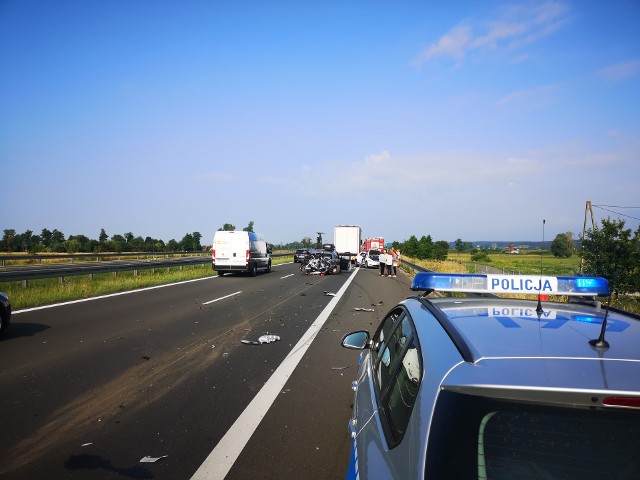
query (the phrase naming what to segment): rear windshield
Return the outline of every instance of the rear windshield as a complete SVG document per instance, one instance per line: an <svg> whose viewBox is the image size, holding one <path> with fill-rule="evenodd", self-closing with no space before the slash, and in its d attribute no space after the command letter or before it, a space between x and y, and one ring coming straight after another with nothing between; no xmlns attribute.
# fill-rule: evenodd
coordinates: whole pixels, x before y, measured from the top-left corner
<svg viewBox="0 0 640 480"><path fill-rule="evenodd" d="M640 412L633 410L608 411L563 408L505 402L442 391L434 415L426 463L425 478L432 479L622 479L640 479Z"/></svg>
<svg viewBox="0 0 640 480"><path fill-rule="evenodd" d="M379 255L380 253L380 251L378 250L370 250L369 253L369 255Z"/></svg>
<svg viewBox="0 0 640 480"><path fill-rule="evenodd" d="M295 252L298 254L305 254L310 252L308 250L300 249L299 249Z"/></svg>

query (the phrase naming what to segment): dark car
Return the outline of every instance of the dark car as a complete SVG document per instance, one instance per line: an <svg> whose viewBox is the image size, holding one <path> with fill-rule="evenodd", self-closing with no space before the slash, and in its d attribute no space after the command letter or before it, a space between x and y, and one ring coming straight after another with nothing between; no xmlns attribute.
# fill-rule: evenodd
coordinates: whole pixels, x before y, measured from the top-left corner
<svg viewBox="0 0 640 480"><path fill-rule="evenodd" d="M294 254L294 263L302 263L308 259L312 256L312 252L310 250L306 249L297 249L295 253Z"/></svg>
<svg viewBox="0 0 640 480"><path fill-rule="evenodd" d="M329 260L334 267L334 269L330 270L334 273L341 273L341 266L340 257L335 249L331 250L323 249L320 253L322 257Z"/></svg>
<svg viewBox="0 0 640 480"><path fill-rule="evenodd" d="M341 344L347 348L361 349L354 389L353 413L349 425L352 447L351 464L346 478L375 479L567 479L640 478L640 316L601 305L594 297L608 295L608 283L602 278L422 273L415 275L412 288L425 294L409 298L391 309L372 336L365 330L345 335ZM498 298L502 293L532 293L537 300ZM542 301L545 295L573 298L572 302ZM456 292L453 296L425 297L432 291ZM463 291L475 296L461 297Z"/></svg>
<svg viewBox="0 0 640 480"><path fill-rule="evenodd" d="M8 296L4 293L0 292L0 334L9 327L11 316L11 304Z"/></svg>

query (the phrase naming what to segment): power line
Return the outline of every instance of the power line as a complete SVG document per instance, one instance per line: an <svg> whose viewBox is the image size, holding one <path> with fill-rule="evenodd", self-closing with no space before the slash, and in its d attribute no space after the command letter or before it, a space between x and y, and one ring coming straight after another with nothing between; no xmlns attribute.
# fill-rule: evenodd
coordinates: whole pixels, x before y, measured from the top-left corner
<svg viewBox="0 0 640 480"><path fill-rule="evenodd" d="M629 209L640 209L640 207L631 207L625 206L607 205L599 205L593 204L593 206L600 207L618 208Z"/></svg>
<svg viewBox="0 0 640 480"><path fill-rule="evenodd" d="M635 209L640 209L640 207L627 207L617 206L601 205L597 205L593 204L592 206L606 211L614 214L620 216L636 220L640 220L640 218L628 215L605 208L604 207L618 208Z"/></svg>

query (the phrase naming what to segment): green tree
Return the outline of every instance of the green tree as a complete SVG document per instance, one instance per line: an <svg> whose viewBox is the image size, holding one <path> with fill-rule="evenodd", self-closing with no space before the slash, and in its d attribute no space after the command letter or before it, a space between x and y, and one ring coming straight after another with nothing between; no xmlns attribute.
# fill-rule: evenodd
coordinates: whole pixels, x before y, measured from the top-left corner
<svg viewBox="0 0 640 480"><path fill-rule="evenodd" d="M487 251L483 249L473 249L470 257L472 261L477 262L488 262L491 260L489 256Z"/></svg>
<svg viewBox="0 0 640 480"><path fill-rule="evenodd" d="M14 229L5 229L3 233L2 244L2 249L5 251L10 252L14 251L13 243L14 243L16 233Z"/></svg>
<svg viewBox="0 0 640 480"><path fill-rule="evenodd" d="M236 230L236 229L235 225L227 223L225 223L222 228L221 228L217 230L230 231Z"/></svg>
<svg viewBox="0 0 640 480"><path fill-rule="evenodd" d="M243 231L252 232L254 232L254 228L253 230L254 225L254 221L250 221L247 227L243 228Z"/></svg>
<svg viewBox="0 0 640 480"><path fill-rule="evenodd" d="M573 255L575 248L574 240L572 231L564 233L558 234L552 242L550 248L552 253L555 257L564 258L569 258Z"/></svg>
<svg viewBox="0 0 640 480"><path fill-rule="evenodd" d="M459 237L455 242L455 249L457 253L462 253L467 252L472 249L472 244L469 242L463 242Z"/></svg>
<svg viewBox="0 0 640 480"><path fill-rule="evenodd" d="M640 267L638 262L640 241L640 227L635 233L633 238L631 229L625 229L625 220L612 220L608 218L601 221L601 227L587 230L582 243L585 272L590 275L599 276L606 278L612 291L621 292L638 291L640 287L639 273Z"/></svg>
<svg viewBox="0 0 640 480"><path fill-rule="evenodd" d="M71 237L66 241L65 240L64 245L66 253L71 254L77 253L80 249L80 242L72 237Z"/></svg>
<svg viewBox="0 0 640 480"><path fill-rule="evenodd" d="M192 235L193 240L192 245L193 251L201 251L202 247L201 243L202 235L198 232L193 232Z"/></svg>
<svg viewBox="0 0 640 480"><path fill-rule="evenodd" d="M87 236L83 235L71 235L66 242L73 241L77 242L77 246L72 247L76 250L73 252L69 252L69 244L68 242L65 248L68 253L84 252L88 253L93 251L95 245L97 245L97 242L88 238Z"/></svg>
<svg viewBox="0 0 640 480"><path fill-rule="evenodd" d="M125 238L121 235L117 234L111 237L111 239L108 244L108 250L120 253L124 251L124 247L126 243L126 242Z"/></svg>
<svg viewBox="0 0 640 480"><path fill-rule="evenodd" d="M138 236L131 239L131 240L127 242L129 249L134 252L141 252L145 250L145 246L144 239L140 236Z"/></svg>
<svg viewBox="0 0 640 480"><path fill-rule="evenodd" d="M106 242L108 238L108 236L106 233L104 228L103 227L100 231L100 233L98 239L99 242L102 243Z"/></svg>
<svg viewBox="0 0 640 480"><path fill-rule="evenodd" d="M64 244L65 240L65 235L60 231L54 228L51 235L51 242L50 247L52 251L59 252L65 252Z"/></svg>
<svg viewBox="0 0 640 480"><path fill-rule="evenodd" d="M419 253L419 243L415 235L413 235L403 243L402 251L405 256L417 258Z"/></svg>
<svg viewBox="0 0 640 480"><path fill-rule="evenodd" d="M449 245L447 241L436 241L433 247L433 258L436 260L446 260L448 255Z"/></svg>
<svg viewBox="0 0 640 480"><path fill-rule="evenodd" d="M433 241L430 235L426 236L422 236L419 242L418 249L417 258L422 259L429 259L433 258Z"/></svg>
<svg viewBox="0 0 640 480"><path fill-rule="evenodd" d="M180 249L184 251L193 251L193 236L190 234L186 234L183 238L180 243Z"/></svg>
<svg viewBox="0 0 640 480"><path fill-rule="evenodd" d="M43 228L40 235L41 239L41 242L45 248L50 248L52 244L52 232L45 228Z"/></svg>

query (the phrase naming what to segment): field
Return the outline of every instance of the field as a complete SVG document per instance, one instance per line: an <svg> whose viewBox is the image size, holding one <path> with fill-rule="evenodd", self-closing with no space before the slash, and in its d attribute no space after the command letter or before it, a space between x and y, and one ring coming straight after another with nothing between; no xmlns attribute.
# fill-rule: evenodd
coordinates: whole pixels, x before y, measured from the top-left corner
<svg viewBox="0 0 640 480"><path fill-rule="evenodd" d="M490 260L481 263L503 270L505 273L514 274L534 274L553 275L557 276L562 275L578 275L580 270L580 257L575 256L568 258L559 258L547 253L507 254L498 253L489 255ZM468 266L468 271L473 272L473 268L470 265L474 263L471 259L471 254L464 254L454 253L449 255L449 260L457 261Z"/></svg>
<svg viewBox="0 0 640 480"><path fill-rule="evenodd" d="M495 254L490 256L490 261L482 263L502 270L506 274L540 274L552 276L568 276L579 275L580 265L580 258L575 256L570 258L557 258L549 254ZM455 253L449 255L449 259L445 261L424 261L408 258L406 260L437 272L456 273L475 273L479 267L471 261L470 254L461 254ZM610 306L640 315L640 295L621 295L612 297ZM599 298L605 305L609 298Z"/></svg>

